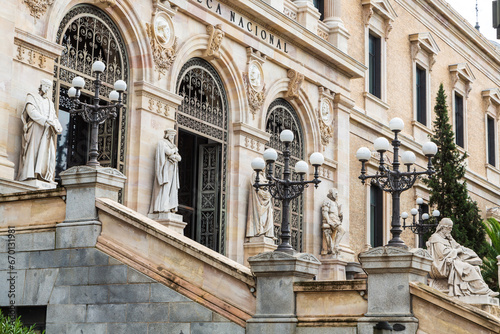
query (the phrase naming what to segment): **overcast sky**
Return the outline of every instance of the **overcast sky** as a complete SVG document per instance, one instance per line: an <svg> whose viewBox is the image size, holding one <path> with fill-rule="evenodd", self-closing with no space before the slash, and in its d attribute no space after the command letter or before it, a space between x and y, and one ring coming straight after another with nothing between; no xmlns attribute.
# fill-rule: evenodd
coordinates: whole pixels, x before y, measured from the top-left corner
<svg viewBox="0 0 500 334"><path fill-rule="evenodd" d="M478 15L479 19L480 31L487 39L499 42L496 38L496 30L492 28L492 0L478 0L478 8L479 12ZM474 0L445 0L453 7L466 19L470 22L473 27L476 23L476 9L475 11L476 1Z"/></svg>

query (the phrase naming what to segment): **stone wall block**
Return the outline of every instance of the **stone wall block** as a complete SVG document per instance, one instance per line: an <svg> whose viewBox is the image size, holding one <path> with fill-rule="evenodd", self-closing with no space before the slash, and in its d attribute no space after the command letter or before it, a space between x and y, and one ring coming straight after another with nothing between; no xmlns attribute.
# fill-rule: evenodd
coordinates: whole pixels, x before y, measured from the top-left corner
<svg viewBox="0 0 500 334"><path fill-rule="evenodd" d="M70 302L74 304L102 304L108 302L108 286L104 285L85 285L81 286L70 286Z"/></svg>
<svg viewBox="0 0 500 334"><path fill-rule="evenodd" d="M89 247L94 247L101 232L101 223L98 221L89 221L83 223L77 222L61 223L56 226L56 248L62 249L66 248Z"/></svg>
<svg viewBox="0 0 500 334"><path fill-rule="evenodd" d="M173 290L163 285L158 283L153 283L155 284L151 284L151 302L187 302L192 301L187 298Z"/></svg>
<svg viewBox="0 0 500 334"><path fill-rule="evenodd" d="M110 257L102 252L94 248L84 248L80 249L74 249L70 251L71 255L70 266L103 266L108 264Z"/></svg>
<svg viewBox="0 0 500 334"><path fill-rule="evenodd" d="M126 283L127 279L127 267L124 265L117 266L97 266L89 268L89 284L103 284L122 283Z"/></svg>
<svg viewBox="0 0 500 334"><path fill-rule="evenodd" d="M245 329L233 323L206 323L200 322L202 323L193 323L191 326L191 334L204 334L208 333L227 334L245 334Z"/></svg>
<svg viewBox="0 0 500 334"><path fill-rule="evenodd" d="M86 317L86 305L55 305L49 304L47 307L47 324L52 323L60 323L58 324L67 323L71 323L84 322Z"/></svg>
<svg viewBox="0 0 500 334"><path fill-rule="evenodd" d="M25 274L26 270L19 270L15 269L13 272L5 271L4 270L0 271L0 306L6 306L10 305L9 294L15 293L14 300L17 305L21 305L24 292ZM13 280L10 279L13 278Z"/></svg>
<svg viewBox="0 0 500 334"><path fill-rule="evenodd" d="M154 280L143 274L129 267L128 270L128 283L151 283L155 282Z"/></svg>
<svg viewBox="0 0 500 334"><path fill-rule="evenodd" d="M148 334L148 323L108 323L107 326L108 333L117 334ZM150 331L150 333L167 333L169 332L164 332ZM152 325L157 325L155 324L149 324ZM187 334L188 332L184 332Z"/></svg>
<svg viewBox="0 0 500 334"><path fill-rule="evenodd" d="M29 267L30 252L17 252L17 250L14 254L2 253L0 255L0 269L4 270L10 268L10 265L13 265L16 270L21 269L28 269Z"/></svg>
<svg viewBox="0 0 500 334"><path fill-rule="evenodd" d="M197 322L212 321L212 312L208 309L196 303L192 302L178 302L174 303L170 303L170 313L169 322Z"/></svg>
<svg viewBox="0 0 500 334"><path fill-rule="evenodd" d="M190 328L191 328L191 324L187 323L156 323L152 324L149 324L149 328L148 326L149 332L147 333L176 333L174 334L181 333L181 332L186 334L189 333L193 333Z"/></svg>
<svg viewBox="0 0 500 334"><path fill-rule="evenodd" d="M26 283L24 290L23 305L44 305L48 304L49 299L53 289L57 276L59 269L40 269L36 270L26 270Z"/></svg>
<svg viewBox="0 0 500 334"><path fill-rule="evenodd" d="M142 303L138 304L128 304L126 316L127 322L167 322L169 313L169 304L151 304Z"/></svg>
<svg viewBox="0 0 500 334"><path fill-rule="evenodd" d="M30 252L30 261L29 268L35 269L36 268L54 268L65 267L69 265L70 261L70 254L69 250L53 250L51 251L42 251Z"/></svg>
<svg viewBox="0 0 500 334"><path fill-rule="evenodd" d="M127 304L107 304L105 305L89 305L87 312L87 322L104 323L108 322L112 323L119 322L126 322L126 314Z"/></svg>
<svg viewBox="0 0 500 334"><path fill-rule="evenodd" d="M109 285L109 303L138 303L149 302L150 296L150 284L120 284L116 285Z"/></svg>
<svg viewBox="0 0 500 334"><path fill-rule="evenodd" d="M70 302L70 287L68 286L57 286L57 282L56 280L56 285L52 291L52 292L49 299L49 303L52 304L69 304ZM63 271L64 268L59 269Z"/></svg>
<svg viewBox="0 0 500 334"><path fill-rule="evenodd" d="M83 285L88 284L89 268L87 267L72 267L68 268L59 268L59 274L56 281L56 286L64 286L79 285Z"/></svg>
<svg viewBox="0 0 500 334"><path fill-rule="evenodd" d="M79 323L72 323L67 325L67 333L75 333L96 334L107 334L106 329L107 325L105 324L99 324Z"/></svg>

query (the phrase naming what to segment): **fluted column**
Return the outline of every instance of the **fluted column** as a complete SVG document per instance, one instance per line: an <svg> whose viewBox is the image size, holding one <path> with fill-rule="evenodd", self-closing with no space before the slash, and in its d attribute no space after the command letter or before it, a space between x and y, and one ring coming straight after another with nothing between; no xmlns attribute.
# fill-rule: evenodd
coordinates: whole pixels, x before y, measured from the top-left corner
<svg viewBox="0 0 500 334"><path fill-rule="evenodd" d="M329 27L329 42L341 50L347 53L347 42L350 36L347 30L344 25L342 18L342 7L341 0L324 0L324 18L323 22Z"/></svg>

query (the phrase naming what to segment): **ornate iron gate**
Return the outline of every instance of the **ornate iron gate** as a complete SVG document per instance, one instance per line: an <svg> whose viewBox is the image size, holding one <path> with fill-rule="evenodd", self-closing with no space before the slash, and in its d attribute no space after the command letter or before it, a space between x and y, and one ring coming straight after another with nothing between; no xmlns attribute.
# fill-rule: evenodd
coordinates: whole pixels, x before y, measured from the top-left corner
<svg viewBox="0 0 500 334"><path fill-rule="evenodd" d="M280 141L279 136L283 130L288 129L294 133L294 140L290 145L290 151L291 153L290 162L292 169L296 162L304 159L303 137L302 130L297 114L291 105L285 99L277 99L271 103L268 109L266 121L266 132L271 134L270 141L268 147L274 148L280 153L275 165L275 169L276 175L282 175L283 159L282 152L284 148L284 144ZM291 209L291 242L293 247L300 252L303 248L302 241L303 219L303 195L291 201L290 205ZM274 231L276 236L280 234L281 218L281 202L275 200L274 205Z"/></svg>
<svg viewBox="0 0 500 334"><path fill-rule="evenodd" d="M215 69L205 60L198 58L193 58L186 63L181 70L177 82L177 93L183 97L183 103L178 107L177 118L178 127L204 139L205 143L196 146L195 150L199 153L197 169L198 184L192 195L197 197L196 206L196 218L190 219L191 224L196 222L195 240L212 249L225 254L226 199L226 192L227 182L226 178L227 162L228 126L228 107L226 93L221 80ZM194 153L192 152L180 152L181 155Z"/></svg>
<svg viewBox="0 0 500 334"><path fill-rule="evenodd" d="M64 129L58 140L58 147L56 171L58 173L72 166L85 164L88 154L88 124L82 121L79 116L70 116L67 112L71 106L71 102L67 96L67 90L71 85L72 80L76 75L85 78L85 87L82 91L82 101L91 102L93 94L93 82L91 68L94 61L101 60L106 64L106 69L101 76L102 84L99 96L105 103L109 102L108 96L116 80L121 79L128 82L128 61L124 42L116 26L108 16L98 8L91 5L84 4L76 6L67 13L60 24L56 39L58 44L62 45L64 49L61 55L56 61L54 71L54 78L55 82L53 94L55 106L59 106L59 118ZM100 125L98 137L100 150L98 159L101 165L114 167L123 172L125 161L126 121L127 110L125 106L115 120L107 120L104 124Z"/></svg>

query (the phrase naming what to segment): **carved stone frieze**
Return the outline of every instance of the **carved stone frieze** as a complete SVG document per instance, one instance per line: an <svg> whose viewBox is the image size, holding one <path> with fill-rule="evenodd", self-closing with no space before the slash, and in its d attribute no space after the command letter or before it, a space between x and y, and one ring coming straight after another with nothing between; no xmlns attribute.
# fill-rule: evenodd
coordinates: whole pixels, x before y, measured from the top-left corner
<svg viewBox="0 0 500 334"><path fill-rule="evenodd" d="M284 14L293 20L297 20L297 13L286 7L284 7L283 12Z"/></svg>
<svg viewBox="0 0 500 334"><path fill-rule="evenodd" d="M209 36L208 44L207 45L207 49L204 56L216 58L220 58L220 47L222 43L225 34L222 30L222 24L218 24L214 26L210 25L207 26L207 32Z"/></svg>
<svg viewBox="0 0 500 334"><path fill-rule="evenodd" d="M49 55L42 51L36 48L31 45L23 43L17 40L15 42L16 47L14 59L18 61L39 69L52 73L50 69L48 68L47 64L47 60L52 59Z"/></svg>
<svg viewBox="0 0 500 334"><path fill-rule="evenodd" d="M54 0L24 0L24 2L29 9L31 14L35 19L39 19L42 15L44 15L50 5L51 6L54 2Z"/></svg>
<svg viewBox="0 0 500 334"><path fill-rule="evenodd" d="M317 35L321 38L325 40L328 40L329 35L328 32L325 31L319 27L318 27L317 31Z"/></svg>
<svg viewBox="0 0 500 334"><path fill-rule="evenodd" d="M151 24L146 23L148 36L150 39L150 44L152 49L155 68L159 74L159 79L169 70L177 55L178 47L178 39L174 35L173 26L169 17L164 13L157 13L153 18L153 23Z"/></svg>
<svg viewBox="0 0 500 334"><path fill-rule="evenodd" d="M246 148L256 151L260 153L261 149L263 144L257 140L248 136L245 136L244 139L244 144Z"/></svg>
<svg viewBox="0 0 500 334"><path fill-rule="evenodd" d="M148 105L147 109L151 112L156 113L160 115L168 117L169 116L170 116L169 108L168 104L163 102L156 98L152 96L147 96L148 100Z"/></svg>
<svg viewBox="0 0 500 334"><path fill-rule="evenodd" d="M325 179L333 180L334 172L333 168L329 166L325 165L322 165L322 166L318 168L318 173L320 178L321 177Z"/></svg>
<svg viewBox="0 0 500 334"><path fill-rule="evenodd" d="M288 78L290 79L288 87L287 97L290 98L295 98L299 96L299 91L302 84L304 80L304 75L295 70L291 69L289 69L287 75Z"/></svg>

